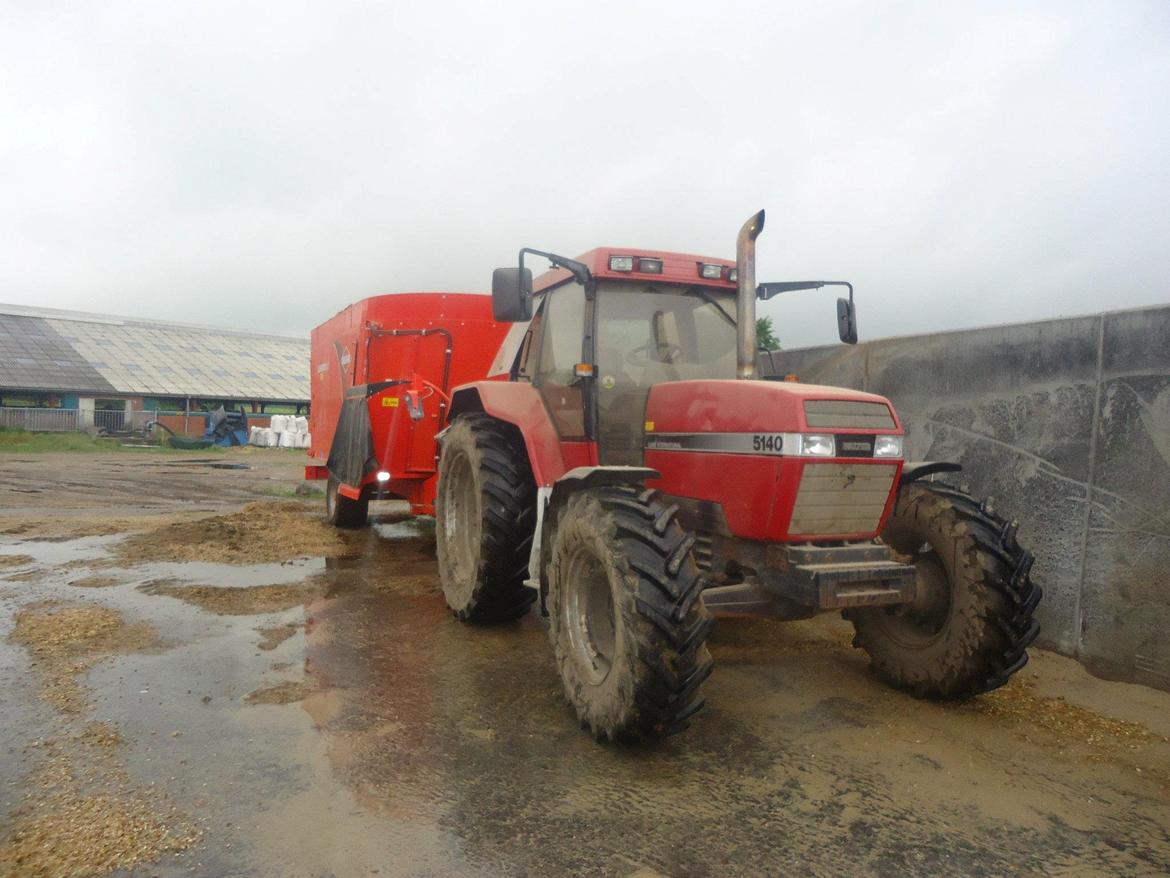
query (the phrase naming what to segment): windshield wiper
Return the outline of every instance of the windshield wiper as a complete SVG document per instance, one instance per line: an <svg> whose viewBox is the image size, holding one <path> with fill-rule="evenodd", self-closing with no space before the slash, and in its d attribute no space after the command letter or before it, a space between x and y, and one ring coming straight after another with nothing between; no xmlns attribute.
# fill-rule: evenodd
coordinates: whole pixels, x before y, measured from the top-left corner
<svg viewBox="0 0 1170 878"><path fill-rule="evenodd" d="M732 327L737 326L736 320L729 315L714 297L713 297L701 287L696 287L695 289L700 297L707 303L712 305Z"/></svg>

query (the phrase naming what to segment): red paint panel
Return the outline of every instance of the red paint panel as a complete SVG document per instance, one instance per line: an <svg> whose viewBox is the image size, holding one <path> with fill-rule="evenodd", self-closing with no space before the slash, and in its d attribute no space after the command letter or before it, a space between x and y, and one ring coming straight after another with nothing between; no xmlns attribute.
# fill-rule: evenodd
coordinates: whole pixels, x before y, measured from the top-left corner
<svg viewBox="0 0 1170 878"><path fill-rule="evenodd" d="M902 434L901 424L888 400L881 396L847 389L791 382L702 379L659 384L651 389L647 403L646 420L654 423L653 432L812 432ZM887 430L830 428L807 428L803 407L804 400L833 400L884 403L893 415L896 428Z"/></svg>
<svg viewBox="0 0 1170 878"><path fill-rule="evenodd" d="M735 268L735 261L692 254L623 247L599 247L580 255L576 259L586 265L596 280L627 280L696 285L718 290L735 290L737 285L726 280L702 279L698 272L700 263L716 264L729 268ZM664 264L662 273L625 272L611 271L609 267L610 256L628 256L658 259ZM540 292L568 278L570 273L562 269L555 269L539 275L534 282L534 291Z"/></svg>
<svg viewBox="0 0 1170 878"><path fill-rule="evenodd" d="M727 380L698 380L664 383L651 388L646 409L647 430L656 433L744 432L749 433L817 432L901 435L901 424L886 398L847 389L783 382ZM876 531L844 535L793 534L788 531L804 466L808 462L891 466L894 461L847 458L814 459L772 456L681 451L646 450L645 464L661 472L663 477L652 485L677 496L697 498L721 504L731 532L738 537L774 542L805 541L823 539L870 539L879 533L892 507L894 491L887 501L879 527ZM809 399L884 403L891 411L897 428L885 430L807 427L802 403ZM902 466L898 460L894 484Z"/></svg>
<svg viewBox="0 0 1170 878"><path fill-rule="evenodd" d="M660 472L662 479L649 481L647 485L677 496L706 500L721 504L729 527L733 535L749 539L780 539L769 535L769 524L781 481L782 458L746 455L647 450L644 457L645 465Z"/></svg>
<svg viewBox="0 0 1170 878"><path fill-rule="evenodd" d="M524 438L536 484L543 487L550 486L567 471L578 466L595 465L597 458L595 442L562 442L537 389L527 382L505 382L484 380L458 390L464 392L473 390L478 393L484 411L499 419L517 426Z"/></svg>

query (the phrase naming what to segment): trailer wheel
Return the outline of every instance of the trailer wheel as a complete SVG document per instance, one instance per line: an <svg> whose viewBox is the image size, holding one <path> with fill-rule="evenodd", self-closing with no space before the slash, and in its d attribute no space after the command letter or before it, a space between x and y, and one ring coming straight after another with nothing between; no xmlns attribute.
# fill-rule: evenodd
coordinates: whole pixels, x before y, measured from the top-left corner
<svg viewBox="0 0 1170 878"><path fill-rule="evenodd" d="M524 615L537 595L536 590L526 586L529 556L535 527L535 486L522 439L515 428L480 412L457 416L443 438L436 498L436 546L443 592L449 607L458 620L472 622L500 622Z"/></svg>
<svg viewBox="0 0 1170 878"><path fill-rule="evenodd" d="M569 498L560 513L551 543L548 577L549 632L566 694L582 725L599 740L635 740L662 737L683 730L703 704L699 688L713 666L705 641L714 621L702 603L702 581L690 550L695 540L675 521L676 506L667 506L651 491L633 487L605 487L585 490Z"/></svg>
<svg viewBox="0 0 1170 878"><path fill-rule="evenodd" d="M885 680L920 697L955 699L970 697L999 687L1028 662L1026 648L1038 635L1039 624L1032 616L1043 591L1028 576L1034 557L1016 541L1015 526L961 490L939 483L912 483L902 488L882 538L896 551L912 557L918 571L916 598L907 605L850 611L847 615L857 629L854 644L869 653L874 670Z"/></svg>
<svg viewBox="0 0 1170 878"><path fill-rule="evenodd" d="M336 527L350 529L361 528L367 525L368 518L368 498L364 496L359 500L354 500L339 493L339 481L331 475L328 479L325 495L326 503L326 521Z"/></svg>

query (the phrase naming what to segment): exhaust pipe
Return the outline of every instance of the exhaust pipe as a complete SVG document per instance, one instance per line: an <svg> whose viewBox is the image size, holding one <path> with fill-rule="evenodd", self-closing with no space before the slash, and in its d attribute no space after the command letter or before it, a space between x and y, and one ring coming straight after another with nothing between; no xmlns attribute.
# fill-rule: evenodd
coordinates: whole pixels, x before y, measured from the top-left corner
<svg viewBox="0 0 1170 878"><path fill-rule="evenodd" d="M764 228L765 211L761 210L746 221L738 233L736 248L737 280L737 317L738 333L737 356L737 379L755 379L757 375L756 355L757 351L756 322L755 240Z"/></svg>

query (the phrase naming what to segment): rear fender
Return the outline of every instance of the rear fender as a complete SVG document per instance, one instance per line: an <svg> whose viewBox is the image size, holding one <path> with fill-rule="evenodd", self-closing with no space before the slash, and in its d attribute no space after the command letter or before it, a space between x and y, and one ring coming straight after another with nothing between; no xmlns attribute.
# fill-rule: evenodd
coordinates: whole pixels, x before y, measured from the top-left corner
<svg viewBox="0 0 1170 878"><path fill-rule="evenodd" d="M460 387L453 392L450 419L468 412L484 412L499 420L516 426L524 440L534 478L538 488L550 487L576 465L583 462L582 451L588 457L596 454L588 449L594 444L579 442L562 442L538 390L527 382L482 381Z"/></svg>
<svg viewBox="0 0 1170 878"><path fill-rule="evenodd" d="M662 477L658 471L650 468L629 466L581 466L568 471L551 486L538 488L536 528L529 561L529 586L539 587L541 614L547 616L545 601L548 587L547 578L544 574L548 560L545 547L551 545L551 537L560 509L574 493L596 487L616 485L640 485L648 480Z"/></svg>

